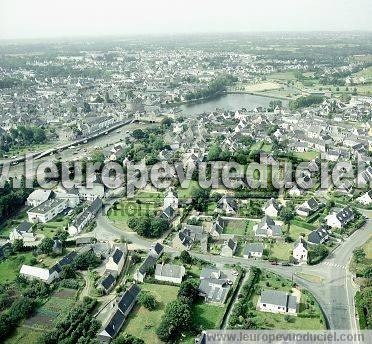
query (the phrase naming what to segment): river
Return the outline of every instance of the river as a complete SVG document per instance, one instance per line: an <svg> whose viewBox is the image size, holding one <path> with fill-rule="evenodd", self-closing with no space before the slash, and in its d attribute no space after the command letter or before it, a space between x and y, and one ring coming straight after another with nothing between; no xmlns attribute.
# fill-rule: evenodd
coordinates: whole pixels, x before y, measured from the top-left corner
<svg viewBox="0 0 372 344"><path fill-rule="evenodd" d="M275 99L268 97L254 95L248 94L226 94L204 101L181 105L179 108L185 114L194 115L204 113L204 112L209 113L214 111L218 108L235 111L244 108L251 110L257 107L268 107L270 101ZM288 102L287 101L283 101L283 105L287 106Z"/></svg>

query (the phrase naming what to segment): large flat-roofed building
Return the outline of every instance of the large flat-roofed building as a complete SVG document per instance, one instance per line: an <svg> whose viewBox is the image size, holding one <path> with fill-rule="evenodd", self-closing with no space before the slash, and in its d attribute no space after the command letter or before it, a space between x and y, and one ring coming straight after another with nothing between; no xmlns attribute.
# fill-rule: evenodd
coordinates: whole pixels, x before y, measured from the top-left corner
<svg viewBox="0 0 372 344"><path fill-rule="evenodd" d="M51 199L46 201L34 208L33 208L27 212L29 221L32 223L36 223L40 222L45 223L51 220L67 208L67 201L64 199L60 199L54 198L56 199Z"/></svg>

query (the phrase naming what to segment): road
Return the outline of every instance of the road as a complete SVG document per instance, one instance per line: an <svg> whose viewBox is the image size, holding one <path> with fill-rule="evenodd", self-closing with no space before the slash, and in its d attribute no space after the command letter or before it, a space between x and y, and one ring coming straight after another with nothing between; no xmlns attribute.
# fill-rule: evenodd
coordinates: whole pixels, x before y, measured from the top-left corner
<svg viewBox="0 0 372 344"><path fill-rule="evenodd" d="M270 270L286 278L291 279L299 285L312 293L322 308L330 329L349 330L356 331L358 327L355 315L354 298L356 288L352 282L352 275L348 270L348 264L354 249L365 243L372 234L372 219L369 219L365 225L348 238L320 264L313 266L304 265L300 266L273 266L269 262L261 260L249 260L237 257L230 258L206 254L190 253L195 257L218 264L239 264L243 267L248 268L252 266ZM97 219L97 225L95 232L97 239L104 240L113 240L123 237L130 241L138 247L144 249L150 248L153 243L149 240L143 239L133 232L124 232L116 227L103 215L99 215ZM322 281L317 283L306 280L297 275L303 273L321 277ZM165 251L174 254L180 253L171 247L165 245Z"/></svg>

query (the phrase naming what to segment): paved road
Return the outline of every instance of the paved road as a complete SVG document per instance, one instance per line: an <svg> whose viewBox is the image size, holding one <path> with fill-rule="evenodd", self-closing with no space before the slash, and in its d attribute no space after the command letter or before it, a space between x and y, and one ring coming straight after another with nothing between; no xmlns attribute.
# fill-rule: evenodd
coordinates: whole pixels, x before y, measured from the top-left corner
<svg viewBox="0 0 372 344"><path fill-rule="evenodd" d="M202 254L192 253L192 255L204 260L219 264L239 264L243 267L248 267L255 266L273 271L286 278L291 279L298 284L311 292L317 300L322 308L331 329L340 329L355 330L358 328L355 316L354 297L356 289L352 283L352 277L347 268L353 250L357 247L361 246L372 234L372 221L370 218L364 227L358 230L340 245L325 261L318 265L314 266L310 266L306 265L285 267L281 266L273 266L269 262L260 260L249 260L237 257L229 258L207 254ZM105 216L100 215L97 220L97 225L95 232L97 239L108 240L113 240L123 237L130 241L138 247L148 249L153 243L149 240L144 239L132 232L125 232L112 225ZM311 282L296 275L301 272L321 277L322 283ZM178 254L177 250L166 246L164 251L175 254Z"/></svg>

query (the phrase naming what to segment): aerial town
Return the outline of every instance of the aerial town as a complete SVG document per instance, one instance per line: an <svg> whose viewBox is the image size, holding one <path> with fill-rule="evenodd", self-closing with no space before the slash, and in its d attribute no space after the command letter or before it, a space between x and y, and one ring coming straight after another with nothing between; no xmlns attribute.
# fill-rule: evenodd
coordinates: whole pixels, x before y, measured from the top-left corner
<svg viewBox="0 0 372 344"><path fill-rule="evenodd" d="M0 43L0 343L51 343L134 343L204 343L207 330L372 330L372 165L372 35L361 33L296 34L286 36L237 34L181 36L178 40L163 37L40 43ZM174 171L163 178L164 186L157 187L149 180L129 194L129 175L116 189L104 184L105 165L118 164L124 172L140 165L149 169L157 164L181 164L183 173L192 168L191 178L181 182ZM251 163L266 167L268 182L262 180L262 173L254 173L243 180L236 176L237 187L222 185L203 187L200 182L201 174L212 176L212 162L240 165L245 172ZM39 171L51 162L60 173L66 163L71 183L67 186L46 172L50 187L43 187ZM287 173L288 164L292 165L291 182L277 186ZM74 168L76 162L82 163L82 179ZM333 176L337 169L341 177L337 181ZM88 165L93 163L98 167L89 170Z"/></svg>

